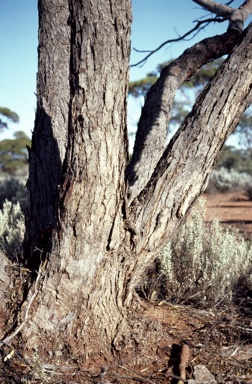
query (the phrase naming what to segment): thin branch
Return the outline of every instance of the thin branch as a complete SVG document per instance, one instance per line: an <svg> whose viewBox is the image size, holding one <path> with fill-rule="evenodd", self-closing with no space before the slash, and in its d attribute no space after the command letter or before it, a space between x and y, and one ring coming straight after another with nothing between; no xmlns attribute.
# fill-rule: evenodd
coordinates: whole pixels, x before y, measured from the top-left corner
<svg viewBox="0 0 252 384"><path fill-rule="evenodd" d="M194 32L196 31L196 35L195 33L189 40L193 39L202 29L210 23L212 22L216 22L220 23L226 20L222 18L214 17L216 18L211 18L197 22L196 26L187 32L183 35L177 38L167 40L157 47L156 49L152 50L139 50L135 48L132 49L135 51L141 53L145 53L149 52L149 54L143 58L143 59L136 63L131 65L131 67L135 67L142 64L148 60L148 58L165 46L165 45L184 40ZM200 25L204 24L204 26Z"/></svg>
<svg viewBox="0 0 252 384"><path fill-rule="evenodd" d="M187 41L192 39L207 25L212 22L216 22L220 23L227 20L230 20L229 29L237 29L241 32L243 30L244 22L249 16L252 12L252 0L247 0L238 8L233 8L228 6L234 1L230 1L226 4L221 4L213 1L207 0L191 0L200 5L205 9L217 15L216 17L203 20L196 20L197 23L195 27L190 30L180 37L173 39L167 40L161 44L154 50L140 50L133 48L134 51L141 53L149 53L145 57L138 62L129 66L133 67L138 66L146 62L150 56L157 52L166 45L184 40L194 32L197 31L194 35L187 40ZM201 27L202 23L205 25Z"/></svg>

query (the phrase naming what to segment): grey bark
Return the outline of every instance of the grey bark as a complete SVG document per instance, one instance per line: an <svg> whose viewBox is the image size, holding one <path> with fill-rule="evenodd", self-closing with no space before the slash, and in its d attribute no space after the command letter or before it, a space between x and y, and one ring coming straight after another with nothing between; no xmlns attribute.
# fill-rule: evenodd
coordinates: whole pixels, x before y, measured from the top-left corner
<svg viewBox="0 0 252 384"><path fill-rule="evenodd" d="M176 91L187 80L204 64L214 58L218 58L230 52L239 38L239 32L235 31L230 31L229 33L205 39L187 50L178 58L162 70L159 78L149 91L147 95L138 126L132 159L126 172L128 184L128 201L131 202L141 191L149 181L158 161L163 154L166 144L168 123L170 118Z"/></svg>
<svg viewBox="0 0 252 384"><path fill-rule="evenodd" d="M247 30L231 55L198 100L194 108L175 137L154 164L153 173L147 177L144 170L142 175L147 181L132 200L127 200L127 184L124 173L127 164L126 105L130 43L131 5L129 0L109 1L58 1L40 0L40 24L38 109L30 157L30 192L32 196L27 239L27 245L30 249L30 264L34 263L38 268L41 258L47 259L39 286L40 290L33 302L28 321L22 331L28 349L62 351L66 345L74 356L81 356L85 359L98 354L106 355L128 344L133 311L137 306L134 300L134 288L144 270L152 261L176 228L191 205L203 189L214 162L227 136L231 133L245 109L251 102L251 58L252 26ZM153 121L146 119L146 129L151 131ZM65 63L57 75L57 69L63 59ZM168 99L174 98L173 86L170 94L166 94ZM25 304L21 317L27 315ZM193 58L194 69L198 69Z"/></svg>
<svg viewBox="0 0 252 384"><path fill-rule="evenodd" d="M37 334L32 332L36 328L49 334L60 332L63 337L58 339L61 346L64 337L70 345L77 345L84 336L86 342L82 347L83 353L87 355L91 353L92 340L104 339L104 345L109 349L109 343L115 336L118 325L119 314L123 312L122 299L125 276L121 269L128 250L122 254L116 251L122 245L125 234L122 221L125 190L124 173L127 157L126 102L128 83L128 62L130 51L131 4L129 0L111 1L62 1L64 8L59 5L51 12L51 1L41 1L40 52L46 51L48 56L48 60L55 69L61 60L60 42L46 35L47 25L53 23L58 10L62 12L62 24L68 33L64 79L67 83L65 90L61 92L61 79L48 83L46 62L40 53L39 72L44 83L38 85L55 96L58 100L47 98L52 110L46 112L43 104L40 110L48 116L49 121L38 116L36 121L30 159L30 192L36 200L35 211L33 201L29 222L28 245L31 249L31 265L37 265L41 257L49 257L48 272L44 279L42 287L43 295L31 321L32 327L25 330L29 345L36 348ZM53 121L58 119L57 106L62 96L67 106L61 133L65 146L65 151L59 151ZM43 179L44 187L41 186L39 164L35 161L48 156L43 152L49 152L50 164L46 163L44 167L53 168L54 175L49 174L49 180ZM48 147L47 141L38 141L37 137L43 136L49 131L56 148ZM45 200L44 191L46 187L54 193ZM54 205L48 213L48 199L54 201ZM43 44L49 38L49 46ZM54 172L54 164L59 165ZM49 33L54 34L55 27Z"/></svg>
<svg viewBox="0 0 252 384"><path fill-rule="evenodd" d="M249 16L252 12L252 0L247 0L238 8L233 8L229 6L215 2L211 0L192 0L196 3L200 5L205 9L217 15L229 20L229 29L236 29L242 31L244 27L244 22Z"/></svg>
<svg viewBox="0 0 252 384"><path fill-rule="evenodd" d="M69 82L70 72L69 64L70 56L70 28L68 24L68 3L63 0L47 0L38 2L39 20L38 72L37 77L37 107L34 131L32 137L32 147L30 151L29 185L31 204L31 211L27 221L27 235L28 243L26 249L31 248L31 259L35 248L41 249L47 240L49 244L52 229L57 226L58 192L62 177L62 169L68 142L68 125L70 86Z"/></svg>
<svg viewBox="0 0 252 384"><path fill-rule="evenodd" d="M0 266L1 264L0 273L0 336L1 340L3 338L6 331L5 326L4 328L5 322L8 318L8 303L11 299L13 287L12 274L11 269L12 271L12 263L8 259L4 253L0 250Z"/></svg>

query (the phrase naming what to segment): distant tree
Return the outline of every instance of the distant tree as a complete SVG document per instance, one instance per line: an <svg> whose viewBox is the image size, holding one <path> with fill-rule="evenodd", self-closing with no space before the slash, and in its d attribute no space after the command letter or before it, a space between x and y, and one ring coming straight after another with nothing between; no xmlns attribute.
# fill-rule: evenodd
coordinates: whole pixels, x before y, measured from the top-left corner
<svg viewBox="0 0 252 384"><path fill-rule="evenodd" d="M250 107L244 114L242 119L239 124L236 131L239 135L239 143L244 147L250 150L250 151L252 155L252 110Z"/></svg>
<svg viewBox="0 0 252 384"><path fill-rule="evenodd" d="M239 172L241 172L252 173L252 154L250 150L251 149L239 149L232 146L225 145L219 156L217 160L216 167L215 166L216 169L225 168L229 170L230 171L233 169Z"/></svg>
<svg viewBox="0 0 252 384"><path fill-rule="evenodd" d="M21 131L14 132L14 139L5 139L0 142L0 172L7 172L12 175L19 169L24 167L28 165L28 157L27 146L30 145L30 139L25 133Z"/></svg>
<svg viewBox="0 0 252 384"><path fill-rule="evenodd" d="M10 121L14 123L18 123L19 121L19 117L16 113L9 109L5 107L0 107L0 132L4 129L8 128L8 124L7 121Z"/></svg>

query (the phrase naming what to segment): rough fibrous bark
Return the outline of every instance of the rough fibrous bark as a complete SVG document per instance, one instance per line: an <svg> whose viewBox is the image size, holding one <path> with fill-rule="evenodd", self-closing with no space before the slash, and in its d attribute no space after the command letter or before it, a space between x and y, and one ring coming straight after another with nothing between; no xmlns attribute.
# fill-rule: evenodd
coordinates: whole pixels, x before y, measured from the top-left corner
<svg viewBox="0 0 252 384"><path fill-rule="evenodd" d="M35 126L32 138L32 147L29 153L30 160L29 185L31 204L31 211L27 220L27 235L28 243L26 249L30 248L31 252L30 258L34 257L34 248L42 249L46 242L50 242L52 229L57 227L58 200L58 193L62 178L62 169L68 141L68 124L70 89L69 79L70 75L69 61L70 55L70 29L68 22L69 15L67 2L63 0L46 0L38 2L39 16L39 36L38 59L37 92L37 106Z"/></svg>
<svg viewBox="0 0 252 384"><path fill-rule="evenodd" d="M226 138L234 129L246 108L251 102L251 59L252 27L248 28L237 43L237 33L232 31L225 35L204 41L186 52L161 74L161 78L148 95L135 148L135 155L147 148L147 154L153 152L153 156L134 155L125 176L127 161L126 103L130 46L131 0L76 1L72 0L40 0L38 99L37 113L30 154L30 169L29 186L31 197L31 209L28 219L26 250L29 247L29 265L37 270L41 261L45 259L36 297L29 312L29 319L22 331L28 349L52 349L58 356L67 345L73 356L89 357L98 353L106 356L130 343L129 335L133 310L139 309L134 300L134 289L143 272L175 230L190 207L202 191L219 152ZM177 86L196 71L206 60L230 52L232 45L234 50L199 98L194 107L169 145L165 148L165 135L167 120ZM25 304L20 317L28 317ZM27 301L35 291L31 289ZM46 341L42 346L41 338Z"/></svg>

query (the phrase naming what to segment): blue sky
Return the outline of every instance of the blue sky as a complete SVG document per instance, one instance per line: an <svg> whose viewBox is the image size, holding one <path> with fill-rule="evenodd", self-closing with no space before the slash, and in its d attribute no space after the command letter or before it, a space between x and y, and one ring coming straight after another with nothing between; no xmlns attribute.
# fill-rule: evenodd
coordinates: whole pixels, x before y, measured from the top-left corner
<svg viewBox="0 0 252 384"><path fill-rule="evenodd" d="M0 0L0 46L1 50L0 69L0 106L8 107L20 115L20 124L10 124L10 129L1 135L0 139L7 137L12 137L13 130L23 130L30 136L33 128L36 104L36 97L37 45L37 35L38 21L36 0ZM206 14L197 4L190 0L133 0L133 21L131 42L132 48L143 49L154 49L164 41L181 35L194 26L194 20ZM158 64L175 57L182 53L184 49L199 40L225 31L227 23L211 25L192 41L182 42L165 47L151 58L144 66L131 68L131 80L141 79L147 73L155 69ZM138 53L132 52L131 59L132 64L140 60L143 56ZM244 1L235 0L232 5L238 6Z"/></svg>

